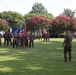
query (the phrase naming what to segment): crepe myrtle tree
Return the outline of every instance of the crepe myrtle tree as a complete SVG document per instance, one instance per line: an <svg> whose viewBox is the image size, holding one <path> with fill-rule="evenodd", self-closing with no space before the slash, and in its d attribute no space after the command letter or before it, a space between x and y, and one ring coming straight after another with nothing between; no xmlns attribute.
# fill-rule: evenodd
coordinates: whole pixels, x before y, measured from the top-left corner
<svg viewBox="0 0 76 75"><path fill-rule="evenodd" d="M50 24L52 25L52 30L58 33L62 33L66 30L67 30L70 24L70 18L66 16L60 16L62 15L58 16L54 19L50 20Z"/></svg>
<svg viewBox="0 0 76 75"><path fill-rule="evenodd" d="M9 29L9 25L7 21L5 20L0 19L0 31L5 30L3 31L7 31Z"/></svg>
<svg viewBox="0 0 76 75"><path fill-rule="evenodd" d="M68 29L69 29L74 32L76 31L76 18L71 18L70 20L70 24L68 25Z"/></svg>
<svg viewBox="0 0 76 75"><path fill-rule="evenodd" d="M44 27L49 26L49 20L48 20L45 18L41 16L35 16L31 18L30 17L28 24L27 23L27 28L35 29L33 28L35 27L39 27L37 26Z"/></svg>

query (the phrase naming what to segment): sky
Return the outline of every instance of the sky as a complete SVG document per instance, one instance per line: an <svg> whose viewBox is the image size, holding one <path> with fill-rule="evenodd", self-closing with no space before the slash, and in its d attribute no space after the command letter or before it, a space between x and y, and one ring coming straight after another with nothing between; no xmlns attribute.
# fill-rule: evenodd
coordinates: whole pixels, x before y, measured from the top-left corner
<svg viewBox="0 0 76 75"><path fill-rule="evenodd" d="M7 11L15 11L23 15L27 14L28 12L32 10L32 7L35 2L42 3L42 5L44 5L46 9L47 9L49 13L51 13L55 16L57 16L63 12L65 8L66 10L67 8L71 9L73 12L76 8L76 0L0 0L0 12Z"/></svg>

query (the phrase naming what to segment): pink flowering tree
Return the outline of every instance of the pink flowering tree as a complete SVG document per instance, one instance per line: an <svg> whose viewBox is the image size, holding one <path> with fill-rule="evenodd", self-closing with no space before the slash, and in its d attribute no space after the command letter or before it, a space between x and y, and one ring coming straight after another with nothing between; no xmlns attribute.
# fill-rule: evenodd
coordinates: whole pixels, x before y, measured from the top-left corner
<svg viewBox="0 0 76 75"><path fill-rule="evenodd" d="M49 21L45 18L41 16L35 16L31 18L30 18L27 26L31 26L29 27L33 29L35 25L35 27L41 26L39 27L45 27L49 25Z"/></svg>
<svg viewBox="0 0 76 75"><path fill-rule="evenodd" d="M68 28L73 31L76 31L76 18L71 18L70 21L70 25L68 25Z"/></svg>
<svg viewBox="0 0 76 75"><path fill-rule="evenodd" d="M6 30L4 31L8 30L9 26L7 21L5 20L0 19L0 32L2 30Z"/></svg>
<svg viewBox="0 0 76 75"><path fill-rule="evenodd" d="M52 26L52 30L56 32L61 33L65 31L68 27L70 24L70 18L66 16L57 16L55 19L51 20L50 19L50 23Z"/></svg>

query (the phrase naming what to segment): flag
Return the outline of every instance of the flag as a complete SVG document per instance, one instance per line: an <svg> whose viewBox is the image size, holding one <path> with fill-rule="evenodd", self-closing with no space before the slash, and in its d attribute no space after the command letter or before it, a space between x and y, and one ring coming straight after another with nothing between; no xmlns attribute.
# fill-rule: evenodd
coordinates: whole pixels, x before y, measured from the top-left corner
<svg viewBox="0 0 76 75"><path fill-rule="evenodd" d="M10 32L12 35L12 27L10 27Z"/></svg>
<svg viewBox="0 0 76 75"><path fill-rule="evenodd" d="M40 35L42 35L42 29L40 29Z"/></svg>
<svg viewBox="0 0 76 75"><path fill-rule="evenodd" d="M18 33L23 32L22 22L21 24L20 22L20 25L16 30L17 35Z"/></svg>
<svg viewBox="0 0 76 75"><path fill-rule="evenodd" d="M17 35L20 31L20 28L17 28L16 31Z"/></svg>
<svg viewBox="0 0 76 75"><path fill-rule="evenodd" d="M24 35L26 35L26 24L24 24Z"/></svg>
<svg viewBox="0 0 76 75"><path fill-rule="evenodd" d="M23 32L22 22L21 24L20 22L20 32Z"/></svg>
<svg viewBox="0 0 76 75"><path fill-rule="evenodd" d="M13 35L15 31L13 27L10 27L10 33Z"/></svg>
<svg viewBox="0 0 76 75"><path fill-rule="evenodd" d="M12 26L12 34L14 34L15 30Z"/></svg>

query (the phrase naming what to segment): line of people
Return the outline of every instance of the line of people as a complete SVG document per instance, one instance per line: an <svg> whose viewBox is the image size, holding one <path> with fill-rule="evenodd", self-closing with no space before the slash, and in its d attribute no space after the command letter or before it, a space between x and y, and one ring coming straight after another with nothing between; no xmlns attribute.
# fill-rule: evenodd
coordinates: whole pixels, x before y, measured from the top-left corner
<svg viewBox="0 0 76 75"><path fill-rule="evenodd" d="M4 40L4 45L6 45L9 46L7 45L13 46L13 49L16 45L16 47L21 46L23 49L24 45L26 47L31 47L32 46L33 48L34 44L34 39L40 39L44 38L44 41L49 41L50 35L50 33L48 29L44 28L43 28L41 32L39 34L36 30L35 32L29 31L28 31L25 36L23 32L17 33L15 32L13 36L9 31L7 32L5 32L4 36L3 34ZM0 37L0 46L1 44L1 35Z"/></svg>
<svg viewBox="0 0 76 75"><path fill-rule="evenodd" d="M41 34L39 34L35 32L35 33L31 31L28 31L25 36L24 33L19 32L21 33L17 33L15 32L13 36L10 32L5 32L4 36L3 34L4 40L4 45L6 45L9 46L7 45L13 46L13 49L16 45L16 47L21 46L23 49L24 44L26 48L27 47L30 47L32 43L32 46L34 46L34 39L38 39L36 38L41 39L42 39L43 36L44 40L45 41L49 41L50 35L49 30L48 32L45 28ZM0 34L0 46L1 44L1 40L2 36Z"/></svg>
<svg viewBox="0 0 76 75"><path fill-rule="evenodd" d="M13 47L13 48L16 47L18 48L19 46L23 48L25 46L26 47L30 47L28 48L33 47L34 47L34 35L32 31L30 31L26 33L26 34L25 36L23 32L17 33L15 32L13 36L10 32L5 32L4 36L3 34L4 40L4 45L10 46L9 45ZM1 42L1 37L0 40Z"/></svg>
<svg viewBox="0 0 76 75"><path fill-rule="evenodd" d="M26 33L26 35L23 34L25 33L21 33L17 34L15 31L15 34L13 36L13 49L16 45L17 48L19 46L23 48L25 46L26 47L30 47L28 48L33 47L34 47L34 33L33 35L32 31L30 31Z"/></svg>

